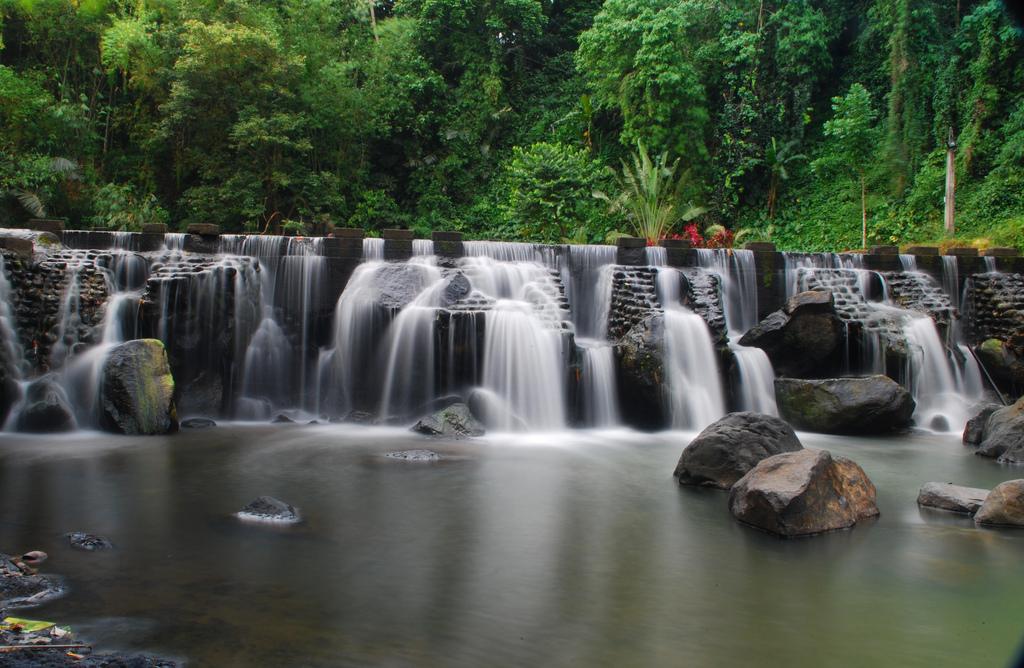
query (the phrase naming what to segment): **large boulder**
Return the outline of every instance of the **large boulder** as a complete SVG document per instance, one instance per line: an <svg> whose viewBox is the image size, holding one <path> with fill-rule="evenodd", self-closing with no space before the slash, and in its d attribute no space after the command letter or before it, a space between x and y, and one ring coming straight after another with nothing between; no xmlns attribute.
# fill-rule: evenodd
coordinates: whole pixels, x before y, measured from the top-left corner
<svg viewBox="0 0 1024 668"><path fill-rule="evenodd" d="M740 412L727 415L704 429L683 451L674 473L680 484L708 486L727 490L762 460L773 455L801 450L802 446L792 428L779 418L752 412Z"/></svg>
<svg viewBox="0 0 1024 668"><path fill-rule="evenodd" d="M809 380L782 378L775 381L776 399L781 416L796 428L825 433L848 434L862 434L890 432L909 425L916 404L910 394L896 382L884 375L876 375L868 377Z"/></svg>
<svg viewBox="0 0 1024 668"><path fill-rule="evenodd" d="M967 421L962 437L962 440L965 445L978 446L984 439L985 428L989 419L993 413L1003 407L997 404L987 404L973 417Z"/></svg>
<svg viewBox="0 0 1024 668"><path fill-rule="evenodd" d="M875 502L876 490L862 469L854 462L822 450L805 449L795 452L779 454L763 460L735 484L730 493L729 505L731 513L741 522L783 537L805 536L851 527L861 520L878 516L879 512Z"/></svg>
<svg viewBox="0 0 1024 668"><path fill-rule="evenodd" d="M1018 343L1019 337L1013 337L1013 340L1009 342L994 338L985 340L975 348L979 360L996 384L1004 391L1017 395L1024 386L1024 356L1019 347L1013 344Z"/></svg>
<svg viewBox="0 0 1024 668"><path fill-rule="evenodd" d="M921 488L917 501L920 506L961 513L974 515L984 502L989 493L986 489L963 487L949 483L929 482Z"/></svg>
<svg viewBox="0 0 1024 668"><path fill-rule="evenodd" d="M403 308L414 300L419 295L432 279L431 268L421 265L410 263L389 263L378 268L374 276L378 302L383 307L396 311Z"/></svg>
<svg viewBox="0 0 1024 668"><path fill-rule="evenodd" d="M1009 463L1013 464L1024 463L1024 397L1012 405L998 409L991 414L984 426L983 437L976 452L980 456L994 458L1001 463Z"/></svg>
<svg viewBox="0 0 1024 668"><path fill-rule="evenodd" d="M975 521L979 524L1024 527L1024 479L1017 479L1004 482L996 486L988 495L984 503L975 515Z"/></svg>
<svg viewBox="0 0 1024 668"><path fill-rule="evenodd" d="M777 373L781 375L800 377L809 375L816 376L833 371L841 360L845 330L842 323L836 314L833 294L827 291L807 291L798 294L789 299L782 309L774 312L752 328L739 340L740 345L758 347L765 351Z"/></svg>
<svg viewBox="0 0 1024 668"><path fill-rule="evenodd" d="M123 343L111 349L103 366L100 403L102 411L101 424L105 429L118 433L137 435L166 434L177 430L178 424L173 396L175 386L162 341L153 339L140 339Z"/></svg>
<svg viewBox="0 0 1024 668"><path fill-rule="evenodd" d="M462 403L456 403L423 418L412 427L413 431L426 435L459 438L474 436L482 436L485 432L484 427L476 419L466 404Z"/></svg>
<svg viewBox="0 0 1024 668"><path fill-rule="evenodd" d="M25 389L25 395L15 421L15 427L17 431L36 433L52 433L69 431L75 429L76 423L70 403L64 390L57 382L55 375L49 374L32 381Z"/></svg>
<svg viewBox="0 0 1024 668"><path fill-rule="evenodd" d="M239 519L294 524L301 520L299 512L290 504L274 497L268 496L259 496L248 504L236 514Z"/></svg>
<svg viewBox="0 0 1024 668"><path fill-rule="evenodd" d="M665 374L663 351L664 339L664 314L654 313L636 323L617 343L616 350L623 415L632 423L643 428L657 428L665 426L665 415L663 401L663 393Z"/></svg>

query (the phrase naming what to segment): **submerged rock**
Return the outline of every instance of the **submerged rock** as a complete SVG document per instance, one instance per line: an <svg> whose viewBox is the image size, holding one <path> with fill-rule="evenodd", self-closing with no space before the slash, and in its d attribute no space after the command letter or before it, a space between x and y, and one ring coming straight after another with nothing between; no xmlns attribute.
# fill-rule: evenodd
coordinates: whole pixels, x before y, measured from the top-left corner
<svg viewBox="0 0 1024 668"><path fill-rule="evenodd" d="M295 423L294 419L282 413L274 417L271 421L272 424L288 424Z"/></svg>
<svg viewBox="0 0 1024 668"><path fill-rule="evenodd" d="M742 522L783 537L805 536L851 527L861 520L877 516L879 512L875 503L876 489L862 469L854 462L822 450L804 450L776 455L761 461L732 487L729 503L731 514Z"/></svg>
<svg viewBox="0 0 1024 668"><path fill-rule="evenodd" d="M337 421L340 422L364 425L374 425L379 424L379 419L377 415L366 411L356 410L352 410L343 418ZM336 422L332 418L331 422Z"/></svg>
<svg viewBox="0 0 1024 668"><path fill-rule="evenodd" d="M460 438L474 436L482 436L485 432L483 425L476 419L466 404L462 403L456 403L423 418L412 427L412 431L427 435Z"/></svg>
<svg viewBox="0 0 1024 668"><path fill-rule="evenodd" d="M798 429L837 434L866 434L890 432L909 425L916 405L910 394L896 382L884 375L876 375L866 377L817 380L805 380L784 378L775 380L776 399L781 416Z"/></svg>
<svg viewBox="0 0 1024 668"><path fill-rule="evenodd" d="M984 425L983 438L976 452L980 456L992 458L996 458L998 462L1015 464L1024 463L1024 397L1012 405L994 411Z"/></svg>
<svg viewBox="0 0 1024 668"><path fill-rule="evenodd" d="M416 450L396 451L385 453L385 458L416 462L430 462L442 460L442 456L435 452L423 449L414 449Z"/></svg>
<svg viewBox="0 0 1024 668"><path fill-rule="evenodd" d="M740 412L727 415L704 429L684 450L679 460L674 473L680 484L710 486L728 490L761 460L777 454L798 451L803 447L791 427L779 418L752 412Z"/></svg>
<svg viewBox="0 0 1024 668"><path fill-rule="evenodd" d="M34 569L24 566L20 566L15 559L7 555L0 554L0 609L34 606L47 602L64 594L65 588L61 578L54 576L36 574Z"/></svg>
<svg viewBox="0 0 1024 668"><path fill-rule="evenodd" d="M113 549L114 546L110 540L104 537L83 532L72 532L65 535L69 542L70 546L76 549L88 551L96 551Z"/></svg>
<svg viewBox="0 0 1024 668"><path fill-rule="evenodd" d="M984 502L990 491L983 489L958 486L950 483L928 482L921 488L917 501L918 505L943 510L974 515Z"/></svg>
<svg viewBox="0 0 1024 668"><path fill-rule="evenodd" d="M75 429L76 423L70 403L64 390L57 382L55 374L48 374L31 382L26 389L21 411L17 415L15 427L17 431L33 433L52 433L69 431Z"/></svg>
<svg viewBox="0 0 1024 668"><path fill-rule="evenodd" d="M189 418L182 421L180 426L184 429L204 429L216 427L217 423L213 419L201 417L194 418Z"/></svg>
<svg viewBox="0 0 1024 668"><path fill-rule="evenodd" d="M963 433L962 440L965 445L978 446L983 441L986 425L991 415L1003 406L996 404L990 404L985 406L973 417L968 420Z"/></svg>
<svg viewBox="0 0 1024 668"><path fill-rule="evenodd" d="M993 488L975 515L975 521L979 524L1024 527L1024 479L1005 481Z"/></svg>
<svg viewBox="0 0 1024 668"><path fill-rule="evenodd" d="M102 412L101 425L107 430L132 435L149 435L170 433L177 430L178 424L173 396L175 387L163 343L155 339L140 339L126 342L111 349L103 368L100 401Z"/></svg>
<svg viewBox="0 0 1024 668"><path fill-rule="evenodd" d="M771 314L748 331L739 341L740 345L758 347L765 351L778 374L799 377L809 374L819 376L837 367L841 353L845 329L836 313L834 298L830 291L804 291L790 298L782 309Z"/></svg>
<svg viewBox="0 0 1024 668"><path fill-rule="evenodd" d="M260 496L245 506L237 515L241 519L273 522L296 523L300 519L297 510L290 504L270 496Z"/></svg>

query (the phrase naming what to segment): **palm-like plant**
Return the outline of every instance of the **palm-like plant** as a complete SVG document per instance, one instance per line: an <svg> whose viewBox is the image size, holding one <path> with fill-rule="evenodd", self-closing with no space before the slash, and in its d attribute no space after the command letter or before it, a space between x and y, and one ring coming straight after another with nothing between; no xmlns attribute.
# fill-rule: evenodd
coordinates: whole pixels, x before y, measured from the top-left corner
<svg viewBox="0 0 1024 668"><path fill-rule="evenodd" d="M766 149L763 163L769 172L770 177L767 206L769 219L774 217L778 193L781 183L789 178L788 165L798 160L806 159L806 155L790 153L799 142L793 139L778 146L776 137L772 137Z"/></svg>
<svg viewBox="0 0 1024 668"><path fill-rule="evenodd" d="M31 190L22 188L12 188L10 191L29 215L38 218L46 218L46 209L40 189ZM49 171L56 175L66 178L78 178L79 168L75 161L62 157L53 157L48 164Z"/></svg>
<svg viewBox="0 0 1024 668"><path fill-rule="evenodd" d="M621 193L613 201L603 193L595 191L594 196L609 201L611 209L622 213L629 221L636 235L653 244L665 237L676 223L690 221L707 210L690 204L680 205L680 193L686 181L685 173L677 175L680 160L669 162L667 153L662 153L652 159L646 147L638 141L638 149L629 162L623 161L622 176L617 180Z"/></svg>

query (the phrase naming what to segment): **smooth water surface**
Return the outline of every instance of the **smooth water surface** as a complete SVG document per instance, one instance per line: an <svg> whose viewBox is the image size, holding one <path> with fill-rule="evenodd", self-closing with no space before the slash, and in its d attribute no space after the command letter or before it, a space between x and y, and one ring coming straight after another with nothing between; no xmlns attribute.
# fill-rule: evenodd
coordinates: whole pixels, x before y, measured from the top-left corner
<svg viewBox="0 0 1024 668"><path fill-rule="evenodd" d="M69 596L22 615L69 624L105 649L138 649L186 659L194 665L590 666L765 665L810 666L1000 666L1010 661L1024 630L1024 531L976 529L969 518L917 509L915 498L921 483L939 480L986 488L1024 473L977 457L953 437L925 434L869 440L801 434L804 443L855 458L878 486L879 521L812 539L780 540L738 524L728 514L726 492L678 487L670 473L691 434L613 431L497 436L462 442L433 441L386 428L236 425L145 439L89 434L49 437L0 436L0 551L46 550L51 555L43 570L68 576ZM244 524L231 514L262 493L296 504L306 521L295 527ZM67 548L60 535L77 530L107 535L117 546L111 553L85 553ZM427 447L447 456L441 463L418 463L385 459L388 450Z"/></svg>

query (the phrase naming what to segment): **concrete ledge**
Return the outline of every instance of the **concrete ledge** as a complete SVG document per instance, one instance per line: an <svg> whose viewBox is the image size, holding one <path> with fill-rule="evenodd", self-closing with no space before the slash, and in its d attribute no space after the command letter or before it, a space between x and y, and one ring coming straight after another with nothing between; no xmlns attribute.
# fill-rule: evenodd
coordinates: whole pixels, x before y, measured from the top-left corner
<svg viewBox="0 0 1024 668"><path fill-rule="evenodd" d="M31 257L34 252L34 243L29 239L13 237L0 237L0 249L8 250L16 254L27 257Z"/></svg>
<svg viewBox="0 0 1024 668"><path fill-rule="evenodd" d="M430 238L435 242L461 242L463 239L463 235L461 232L451 231L433 231Z"/></svg>
<svg viewBox="0 0 1024 668"><path fill-rule="evenodd" d="M692 243L686 239L661 239L658 245L667 249L688 249L692 248Z"/></svg>
<svg viewBox="0 0 1024 668"><path fill-rule="evenodd" d="M629 266L643 266L647 264L646 255L646 240L642 238L632 237L621 237L616 241L617 251L616 260L617 264Z"/></svg>
<svg viewBox="0 0 1024 668"><path fill-rule="evenodd" d="M944 255L959 257L978 257L979 255L978 249L970 247L952 247L945 251Z"/></svg>
<svg viewBox="0 0 1024 668"><path fill-rule="evenodd" d="M984 250L981 254L987 257L1016 257L1020 254L1017 248L1001 247L993 247Z"/></svg>
<svg viewBox="0 0 1024 668"><path fill-rule="evenodd" d="M220 225L205 223L194 223L189 225L186 231L191 235L197 235L207 237L219 236L221 233Z"/></svg>
<svg viewBox="0 0 1024 668"><path fill-rule="evenodd" d="M619 237L616 242L617 247L621 249L624 248L645 248L647 244L646 239L637 237Z"/></svg>
<svg viewBox="0 0 1024 668"><path fill-rule="evenodd" d="M28 220L26 225L28 229L52 233L60 236L65 228L65 221L61 219L51 219L33 218Z"/></svg>
<svg viewBox="0 0 1024 668"><path fill-rule="evenodd" d="M892 245L876 245L870 247L868 255L899 255L899 247Z"/></svg>
<svg viewBox="0 0 1024 668"><path fill-rule="evenodd" d="M215 254L219 252L220 248L220 241L218 236L214 235L202 235L190 233L185 238L183 248L184 252L207 254Z"/></svg>
<svg viewBox="0 0 1024 668"><path fill-rule="evenodd" d="M775 244L771 242L754 241L752 242L748 242L744 245L744 249L756 252L775 252L776 248Z"/></svg>
<svg viewBox="0 0 1024 668"><path fill-rule="evenodd" d="M939 248L936 246L911 246L906 249L906 253L918 256L939 256Z"/></svg>
<svg viewBox="0 0 1024 668"><path fill-rule="evenodd" d="M363 239L365 236L365 231L360 228L335 228L330 235L335 238L346 239Z"/></svg>
<svg viewBox="0 0 1024 668"><path fill-rule="evenodd" d="M415 237L415 233L413 230L401 229L386 229L382 231L382 237L386 240L399 240L406 241L404 240L412 241Z"/></svg>
<svg viewBox="0 0 1024 668"><path fill-rule="evenodd" d="M144 224L141 228L141 232L144 234L158 234L162 235L168 233L168 228L166 224L160 223L151 223L149 224Z"/></svg>

